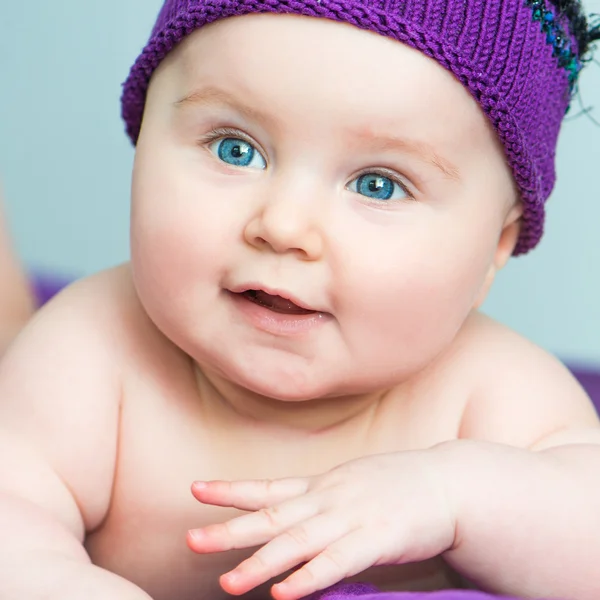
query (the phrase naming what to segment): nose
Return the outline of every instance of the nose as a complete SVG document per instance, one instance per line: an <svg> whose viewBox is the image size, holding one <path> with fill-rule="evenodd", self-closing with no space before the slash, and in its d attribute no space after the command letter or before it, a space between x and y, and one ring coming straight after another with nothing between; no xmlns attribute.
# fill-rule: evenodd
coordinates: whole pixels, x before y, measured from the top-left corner
<svg viewBox="0 0 600 600"><path fill-rule="evenodd" d="M324 243L321 227L322 220L317 213L319 207L315 206L314 194L305 189L301 195L287 187L271 194L269 198L262 203L246 225L244 233L247 243L261 250L268 250L281 254L290 253L295 254L303 260L318 260L323 253Z"/></svg>

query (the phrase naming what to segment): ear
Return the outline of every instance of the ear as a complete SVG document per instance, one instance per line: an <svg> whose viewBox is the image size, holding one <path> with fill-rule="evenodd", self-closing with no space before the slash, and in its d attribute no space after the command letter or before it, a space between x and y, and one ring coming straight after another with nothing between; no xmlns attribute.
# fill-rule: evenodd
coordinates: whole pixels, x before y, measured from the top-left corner
<svg viewBox="0 0 600 600"><path fill-rule="evenodd" d="M523 211L521 203L516 203L511 209L506 218L496 249L493 260L486 275L485 279L474 304L474 308L479 308L483 303L488 294L491 287L499 270L504 267L513 253L519 237L521 226L521 219Z"/></svg>

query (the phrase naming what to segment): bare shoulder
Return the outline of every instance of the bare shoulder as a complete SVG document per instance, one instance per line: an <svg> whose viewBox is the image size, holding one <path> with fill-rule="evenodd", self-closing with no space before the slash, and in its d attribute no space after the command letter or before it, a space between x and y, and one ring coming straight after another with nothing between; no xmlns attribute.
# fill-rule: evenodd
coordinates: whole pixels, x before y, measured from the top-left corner
<svg viewBox="0 0 600 600"><path fill-rule="evenodd" d="M74 342L73 349L79 348L78 343L71 336L81 340L83 353L87 354L106 351L110 356L110 363L121 368L126 365L131 344L135 344L136 337L153 328L136 295L129 265L127 263L76 281L65 288L47 304L41 308L31 321L31 325L25 328L23 338L29 337L29 330L37 331L41 329L52 335L56 335L63 341L63 345L70 339Z"/></svg>
<svg viewBox="0 0 600 600"><path fill-rule="evenodd" d="M560 360L509 328L480 313L473 313L457 340L454 360L468 382L469 397L461 419L460 436L532 448L539 441L563 431L597 429L599 425L598 416L588 396L567 368Z"/></svg>
<svg viewBox="0 0 600 600"><path fill-rule="evenodd" d="M80 365L94 361L102 362L103 347L108 352L113 353L116 347L115 338L122 329L121 324L132 309L133 301L129 293L127 281L127 269L123 266L77 281L63 290L37 312L24 328L2 362L0 370L0 375L4 378L15 370L29 369L34 358L38 360L45 358L53 360L59 356L73 354L74 364Z"/></svg>
<svg viewBox="0 0 600 600"><path fill-rule="evenodd" d="M53 512L74 531L92 528L101 522L109 505L117 454L123 369L127 366L123 342L132 336L131 330L140 310L136 303L127 267L123 266L79 281L68 287L38 312L23 330L0 363L0 488L44 506Z"/></svg>
<svg viewBox="0 0 600 600"><path fill-rule="evenodd" d="M91 329L97 328L105 331L105 326L109 324L112 331L123 318L131 317L139 308L134 292L129 265L124 264L113 268L105 270L91 276L80 279L69 285L55 296L52 300L39 311L36 320L43 319L47 320L49 315L61 315L86 321Z"/></svg>

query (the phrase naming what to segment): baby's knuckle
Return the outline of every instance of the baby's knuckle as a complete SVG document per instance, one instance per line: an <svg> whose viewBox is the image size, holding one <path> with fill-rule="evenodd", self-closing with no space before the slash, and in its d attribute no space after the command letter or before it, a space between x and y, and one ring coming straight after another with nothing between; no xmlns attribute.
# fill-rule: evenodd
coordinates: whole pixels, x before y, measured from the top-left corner
<svg viewBox="0 0 600 600"><path fill-rule="evenodd" d="M312 562L309 562L293 575L295 582L303 586L310 586L314 584L318 579L317 575L315 572Z"/></svg>
<svg viewBox="0 0 600 600"><path fill-rule="evenodd" d="M236 538L235 524L228 521L221 524L215 524L214 534L220 538L224 538L231 542L233 542Z"/></svg>
<svg viewBox="0 0 600 600"><path fill-rule="evenodd" d="M264 489L264 491L267 496L271 496L277 491L276 488L276 480L270 479L263 481Z"/></svg>
<svg viewBox="0 0 600 600"><path fill-rule="evenodd" d="M273 506L275 507L270 507L261 509L260 513L262 517L265 521L269 529L279 531L281 528L281 517L280 512L277 506Z"/></svg>
<svg viewBox="0 0 600 600"><path fill-rule="evenodd" d="M290 541L295 545L302 547L307 545L309 541L309 535L304 526L300 525L290 529L286 531L283 535Z"/></svg>
<svg viewBox="0 0 600 600"><path fill-rule="evenodd" d="M321 556L322 560L330 564L339 575L343 577L347 576L348 563L346 553L338 547L334 546L329 546L322 552Z"/></svg>
<svg viewBox="0 0 600 600"><path fill-rule="evenodd" d="M263 573L270 571L270 567L268 563L265 559L262 553L260 551L256 553L249 559L250 563L251 570L256 571Z"/></svg>

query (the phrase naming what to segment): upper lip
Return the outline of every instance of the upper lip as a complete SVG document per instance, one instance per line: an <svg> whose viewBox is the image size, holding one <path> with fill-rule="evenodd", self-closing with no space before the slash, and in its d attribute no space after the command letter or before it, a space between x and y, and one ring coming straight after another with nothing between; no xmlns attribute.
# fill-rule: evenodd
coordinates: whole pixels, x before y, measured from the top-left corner
<svg viewBox="0 0 600 600"><path fill-rule="evenodd" d="M278 296L293 303L302 309L315 312L326 312L312 306L298 298L296 296L289 292L280 288L271 288L262 284L254 283L250 283L233 287L229 289L230 292L240 294L251 290L256 291L261 291L273 296Z"/></svg>

